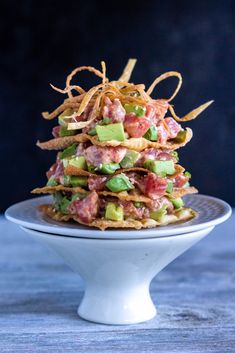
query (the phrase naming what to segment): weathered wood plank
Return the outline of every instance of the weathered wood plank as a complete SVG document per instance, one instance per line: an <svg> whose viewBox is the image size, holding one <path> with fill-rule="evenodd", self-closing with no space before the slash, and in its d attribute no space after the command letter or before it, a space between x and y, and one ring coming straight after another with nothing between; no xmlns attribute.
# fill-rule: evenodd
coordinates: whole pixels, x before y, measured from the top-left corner
<svg viewBox="0 0 235 353"><path fill-rule="evenodd" d="M66 352L134 352L214 352L234 352L235 340L235 245L235 215L229 221L219 227L209 236L173 262L155 278L151 286L151 294L158 310L157 317L146 323L128 326L108 326L89 323L77 317L76 310L82 296L83 284L79 276L73 273L54 252L31 240L28 235L15 226L0 218L0 352Z"/></svg>

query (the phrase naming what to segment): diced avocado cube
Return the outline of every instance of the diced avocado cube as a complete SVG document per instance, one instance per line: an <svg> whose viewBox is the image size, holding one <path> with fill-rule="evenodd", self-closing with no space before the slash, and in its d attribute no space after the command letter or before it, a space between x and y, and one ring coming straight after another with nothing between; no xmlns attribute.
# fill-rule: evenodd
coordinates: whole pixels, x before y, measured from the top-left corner
<svg viewBox="0 0 235 353"><path fill-rule="evenodd" d="M70 201L65 197L61 200L60 207L60 211L65 214L68 213L68 206L70 205Z"/></svg>
<svg viewBox="0 0 235 353"><path fill-rule="evenodd" d="M174 142L179 143L184 142L186 138L187 131L185 130L181 130L174 139Z"/></svg>
<svg viewBox="0 0 235 353"><path fill-rule="evenodd" d="M112 123L112 121L110 118L106 117L105 117L97 124L102 125L107 125Z"/></svg>
<svg viewBox="0 0 235 353"><path fill-rule="evenodd" d="M179 159L178 152L177 151L173 151L169 153L171 154L170 155L174 158L175 158L178 163Z"/></svg>
<svg viewBox="0 0 235 353"><path fill-rule="evenodd" d="M90 136L94 136L98 134L97 133L96 128L91 128L88 132L88 133Z"/></svg>
<svg viewBox="0 0 235 353"><path fill-rule="evenodd" d="M88 165L88 171L91 173L93 173L99 169L99 168L92 165Z"/></svg>
<svg viewBox="0 0 235 353"><path fill-rule="evenodd" d="M83 176L73 176L65 175L64 178L64 184L65 186L80 187L86 187L87 185L87 177Z"/></svg>
<svg viewBox="0 0 235 353"><path fill-rule="evenodd" d="M108 204L107 202L105 213L105 218L109 220L120 221L122 221L124 219L124 215L123 208L120 206L110 202Z"/></svg>
<svg viewBox="0 0 235 353"><path fill-rule="evenodd" d="M188 183L187 181L183 186L184 189L189 187L190 185L189 181Z"/></svg>
<svg viewBox="0 0 235 353"><path fill-rule="evenodd" d="M154 125L150 126L150 127L144 136L145 139L152 141L156 141L158 140L158 136L157 127Z"/></svg>
<svg viewBox="0 0 235 353"><path fill-rule="evenodd" d="M64 187L65 186L70 186L70 178L72 178L68 175L64 175L63 180Z"/></svg>
<svg viewBox="0 0 235 353"><path fill-rule="evenodd" d="M144 203L143 205L143 202L135 201L133 203L136 208L140 208L143 207Z"/></svg>
<svg viewBox="0 0 235 353"><path fill-rule="evenodd" d="M59 192L58 192L54 194L54 205L56 209L57 210L65 214L69 213L68 212L68 207L70 204L70 200L64 196Z"/></svg>
<svg viewBox="0 0 235 353"><path fill-rule="evenodd" d="M127 114L128 113L134 113L136 116L141 117L145 115L145 108L141 106L130 104L124 104L124 108Z"/></svg>
<svg viewBox="0 0 235 353"><path fill-rule="evenodd" d="M55 179L54 177L50 177L48 180L47 184L45 185L48 186L54 186L58 185L58 184Z"/></svg>
<svg viewBox="0 0 235 353"><path fill-rule="evenodd" d="M78 157L74 157L68 160L68 165L70 165L80 169L86 170L87 168L87 164L84 156L76 156Z"/></svg>
<svg viewBox="0 0 235 353"><path fill-rule="evenodd" d="M60 159L62 159L70 157L74 155L75 155L77 147L77 144L72 144L72 145L63 150L60 154Z"/></svg>
<svg viewBox="0 0 235 353"><path fill-rule="evenodd" d="M126 190L130 190L134 188L133 184L131 183L129 179L125 174L121 173L113 177L107 182L106 183L107 188L113 192L120 192Z"/></svg>
<svg viewBox="0 0 235 353"><path fill-rule="evenodd" d="M185 170L185 174L184 172L185 176L187 176L190 180L192 176L190 172L186 171Z"/></svg>
<svg viewBox="0 0 235 353"><path fill-rule="evenodd" d="M150 170L156 174L161 177L165 177L167 175L171 175L175 173L174 161L170 160L163 161L159 160L148 160L144 162L144 167Z"/></svg>
<svg viewBox="0 0 235 353"><path fill-rule="evenodd" d="M78 200L80 200L86 197L87 196L87 192L82 193L78 192L78 193L73 194L71 200L72 202Z"/></svg>
<svg viewBox="0 0 235 353"><path fill-rule="evenodd" d="M150 218L151 218L157 221L161 221L162 217L167 213L166 208L167 210L167 205L163 205L161 208L155 211L151 211L150 214Z"/></svg>
<svg viewBox="0 0 235 353"><path fill-rule="evenodd" d="M182 198L176 198L174 199L170 199L170 200L176 209L178 209L184 206L184 202L183 202Z"/></svg>
<svg viewBox="0 0 235 353"><path fill-rule="evenodd" d="M102 164L102 165L99 169L100 172L104 174L113 174L116 170L120 168L120 165L116 163L109 163L107 164Z"/></svg>
<svg viewBox="0 0 235 353"><path fill-rule="evenodd" d="M127 150L125 157L124 157L120 163L121 167L124 168L130 168L134 167L134 166L138 159L140 155L140 153L133 150Z"/></svg>
<svg viewBox="0 0 235 353"><path fill-rule="evenodd" d="M61 126L59 134L60 137L71 136L76 134L76 130L68 130L66 126Z"/></svg>
<svg viewBox="0 0 235 353"><path fill-rule="evenodd" d="M67 119L64 117L68 117L72 115L73 113L73 109L71 108L67 108L69 109L66 109L63 113L59 115L58 120L59 125L63 126L67 126Z"/></svg>
<svg viewBox="0 0 235 353"><path fill-rule="evenodd" d="M87 179L89 179L85 176L71 176L70 182L73 188L74 187L86 187L87 185Z"/></svg>
<svg viewBox="0 0 235 353"><path fill-rule="evenodd" d="M97 125L96 128L97 133L99 141L108 141L112 140L123 141L125 140L125 136L123 124L121 123L114 123L116 124L103 125L105 126Z"/></svg>
<svg viewBox="0 0 235 353"><path fill-rule="evenodd" d="M173 189L173 182L171 181L169 181L167 185L166 192L168 193L172 193Z"/></svg>
<svg viewBox="0 0 235 353"><path fill-rule="evenodd" d="M69 163L69 159L62 159L62 162L65 169L67 167Z"/></svg>

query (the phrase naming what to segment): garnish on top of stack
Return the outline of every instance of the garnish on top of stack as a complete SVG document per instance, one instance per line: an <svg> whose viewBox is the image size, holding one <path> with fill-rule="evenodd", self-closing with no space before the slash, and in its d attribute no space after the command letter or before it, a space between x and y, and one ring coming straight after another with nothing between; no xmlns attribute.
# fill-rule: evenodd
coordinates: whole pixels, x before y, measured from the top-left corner
<svg viewBox="0 0 235 353"><path fill-rule="evenodd" d="M48 120L58 118L58 125L54 127L52 133L54 138L48 141L36 143L40 148L50 150L60 150L57 155L56 161L47 173L48 182L45 187L34 189L32 193L49 193L53 195L53 204L41 206L41 210L50 217L56 220L65 221L73 220L91 227L97 227L103 230L107 228L149 228L192 219L197 214L192 209L185 207L182 199L184 195L197 192L189 183L191 176L179 163L177 149L185 145L192 137L192 132L190 128L183 129L179 123L194 119L213 102L205 103L181 118L176 115L173 107L170 103L178 92L182 84L181 74L173 71L167 72L156 78L146 92L144 84L128 83L136 61L130 58L120 78L116 81L109 81L106 75L106 67L104 62L101 63L102 71L89 66L78 67L67 77L65 89L60 89L51 85L53 89L68 96L59 107L51 113L42 113L43 117ZM175 77L179 80L175 91L169 99L154 99L150 96L159 82L170 77ZM82 70L88 70L102 79L101 83L86 92L81 86L71 84L72 77Z"/></svg>

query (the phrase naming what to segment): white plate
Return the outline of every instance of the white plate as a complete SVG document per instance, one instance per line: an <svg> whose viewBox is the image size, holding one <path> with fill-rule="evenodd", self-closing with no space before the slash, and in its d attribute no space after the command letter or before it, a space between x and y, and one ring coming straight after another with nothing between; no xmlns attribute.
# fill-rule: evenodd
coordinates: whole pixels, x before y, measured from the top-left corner
<svg viewBox="0 0 235 353"><path fill-rule="evenodd" d="M197 195L187 195L184 199L186 206L192 208L198 212L198 216L191 220L185 223L140 230L110 230L102 231L84 226L74 222L57 222L42 214L38 209L39 205L51 202L51 196L46 196L30 199L16 204L8 208L5 214L7 219L21 226L42 232L76 237L120 239L133 239L158 237L187 233L199 230L207 227L214 226L227 220L230 216L232 212L231 208L226 202L214 197L199 194Z"/></svg>

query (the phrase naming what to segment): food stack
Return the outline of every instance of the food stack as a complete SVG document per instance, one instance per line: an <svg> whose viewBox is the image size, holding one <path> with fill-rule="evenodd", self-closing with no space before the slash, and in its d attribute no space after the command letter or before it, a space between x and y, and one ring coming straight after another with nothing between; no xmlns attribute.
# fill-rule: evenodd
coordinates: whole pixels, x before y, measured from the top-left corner
<svg viewBox="0 0 235 353"><path fill-rule="evenodd" d="M149 228L187 220L195 216L195 212L184 205L183 196L198 191L190 185L191 174L180 165L177 150L188 143L192 136L192 131L188 128L183 129L180 123L196 118L211 102L205 103L182 118L177 117L171 102L178 92L182 83L181 75L177 72L168 72L156 78L151 86L146 90L143 84L128 83L136 60L130 58L120 78L116 81L109 81L106 75L106 67L104 62L101 63L102 71L88 66L78 67L67 77L65 89L53 88L62 94L68 96L59 107L51 113L43 113L43 117L48 120L57 119L58 123L52 130L53 139L45 142L37 142L38 146L43 149L58 151L56 160L47 173L48 180L46 186L33 190L33 193L48 193L53 195L53 203L41 206L41 210L51 218L61 221L74 221L92 227L97 227L103 230L107 228ZM175 77L179 80L175 91L169 99L153 99L151 95L158 83L170 77ZM101 82L86 92L81 86L71 84L72 78L81 70L88 70L100 78Z"/></svg>

